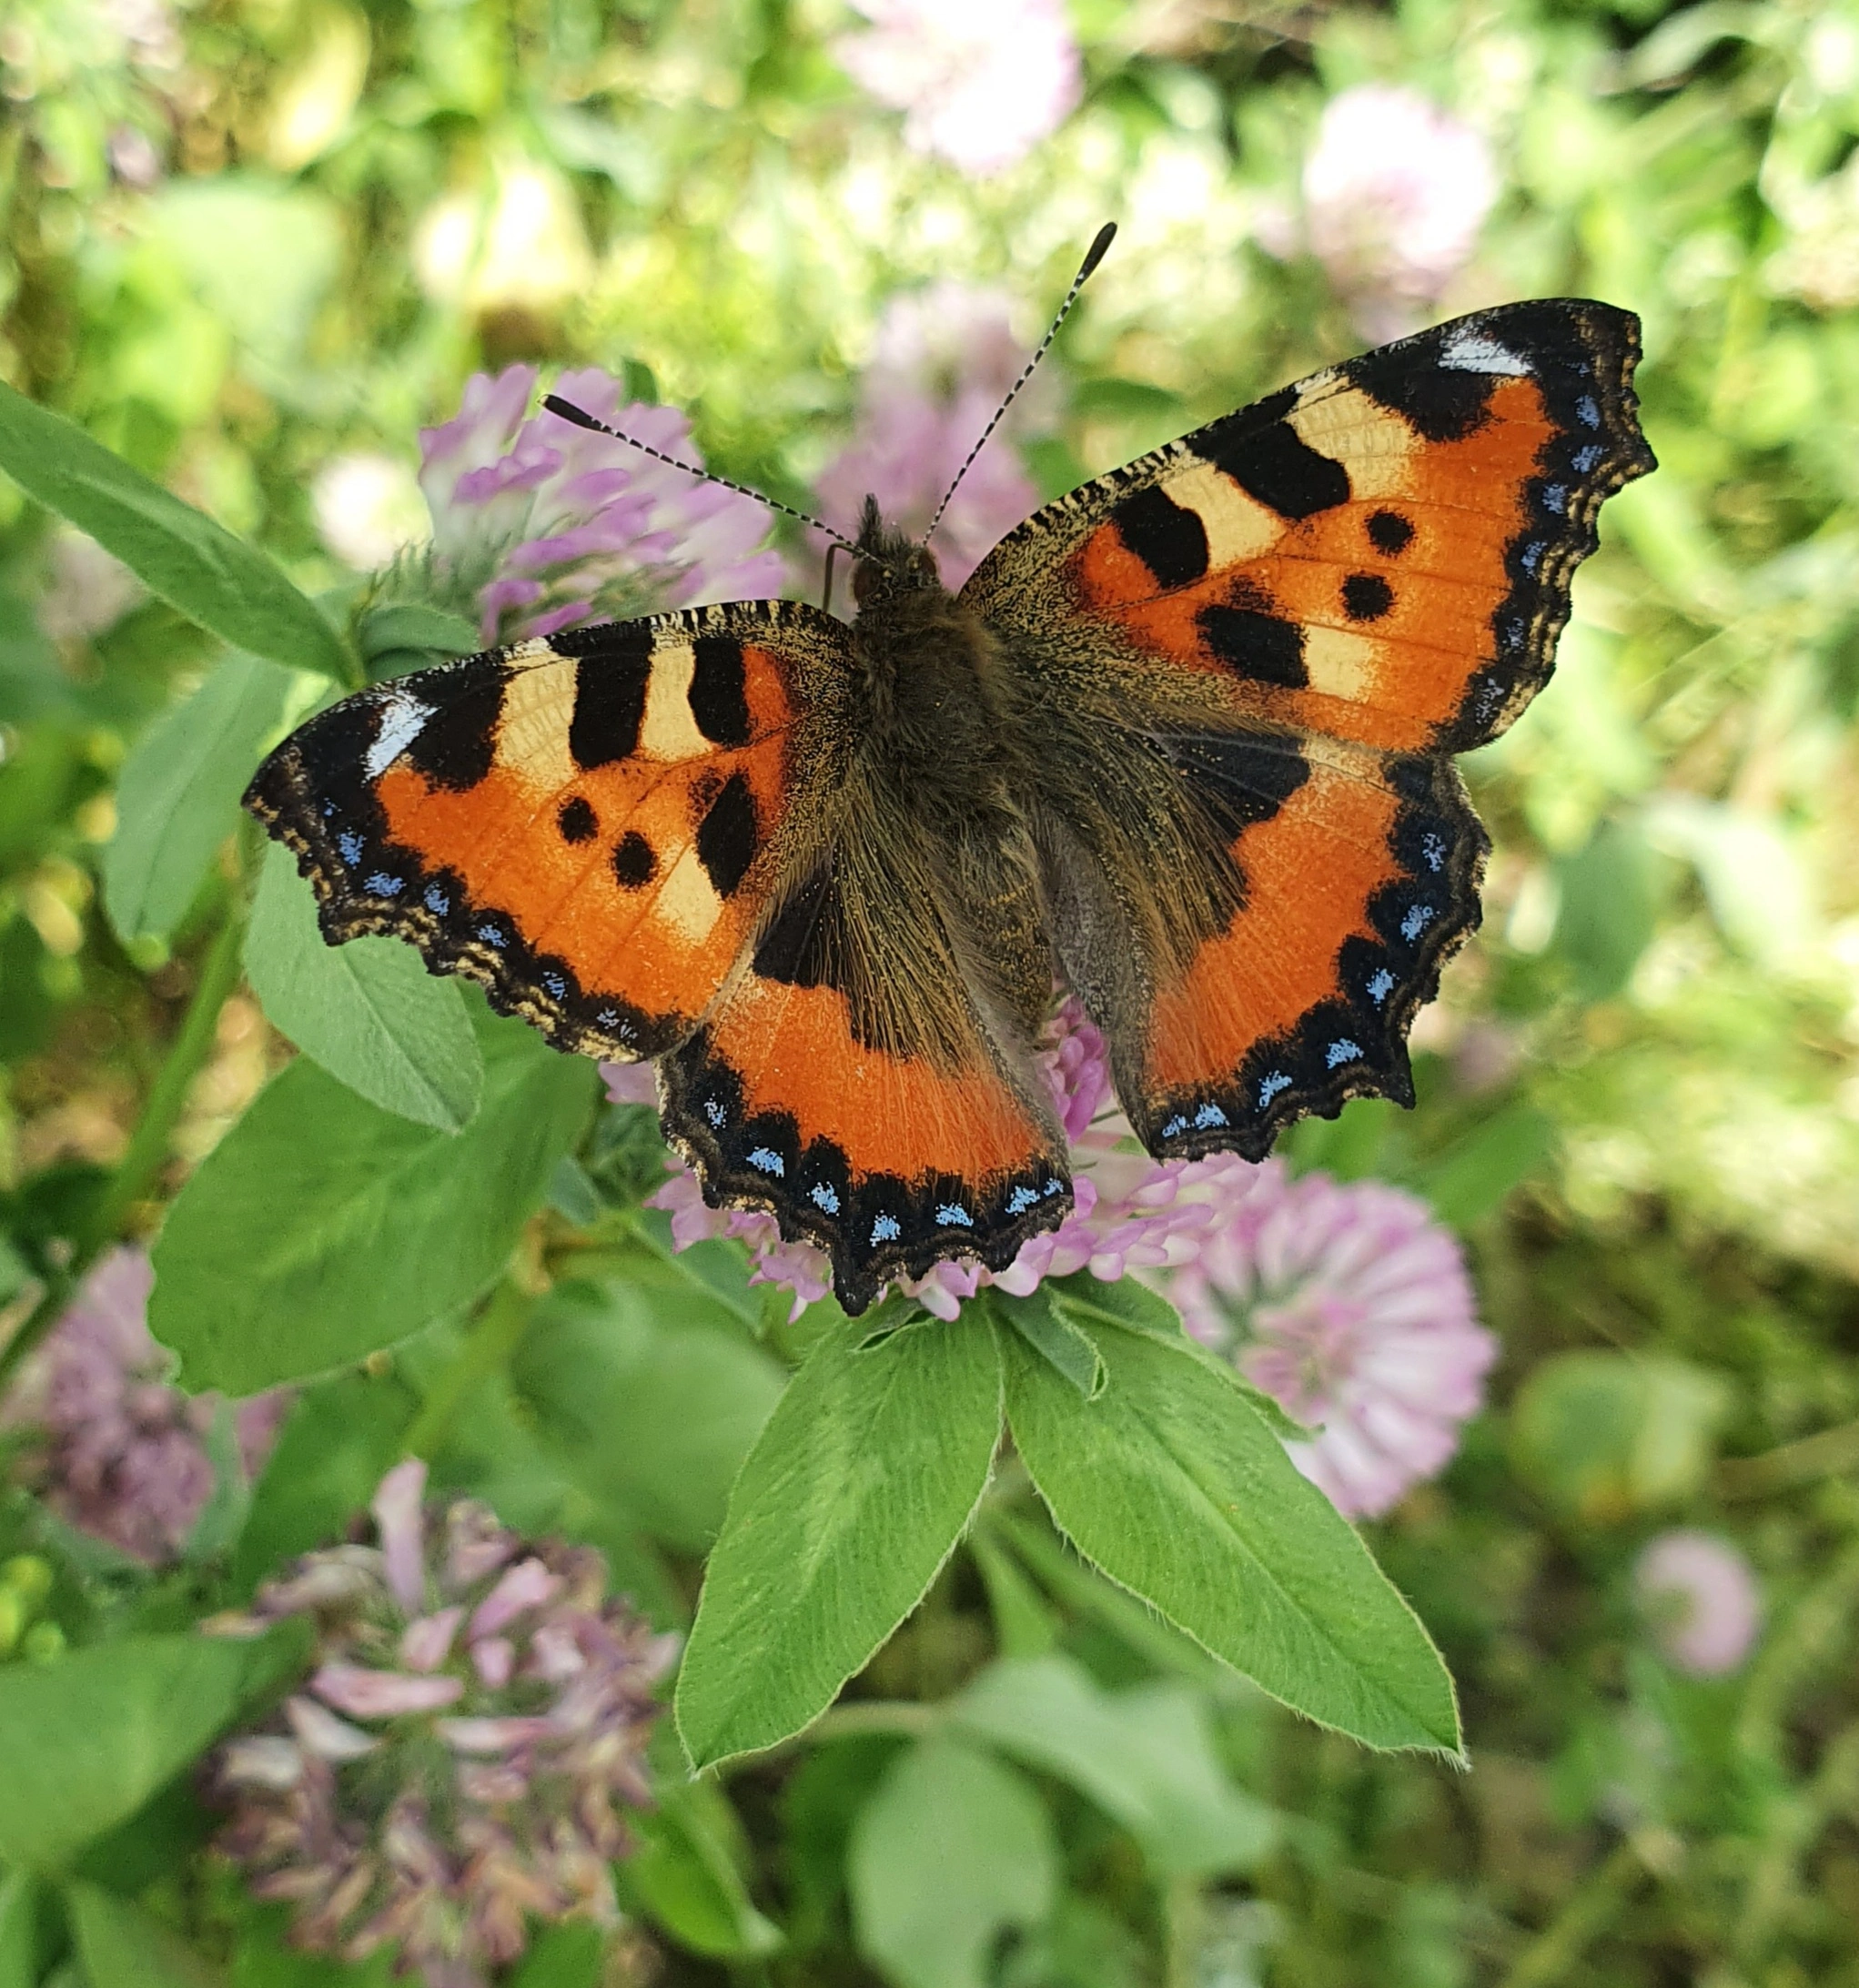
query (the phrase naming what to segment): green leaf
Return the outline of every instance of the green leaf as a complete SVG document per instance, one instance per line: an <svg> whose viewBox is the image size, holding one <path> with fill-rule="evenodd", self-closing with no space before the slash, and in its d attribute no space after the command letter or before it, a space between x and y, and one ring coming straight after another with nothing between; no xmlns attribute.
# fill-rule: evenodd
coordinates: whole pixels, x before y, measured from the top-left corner
<svg viewBox="0 0 1859 1988"><path fill-rule="evenodd" d="M938 1736L909 1750L893 1764L854 1829L848 1871L857 1947L902 1988L986 1988L993 1949L1004 1928L1036 1926L1050 1913L1057 1890L1058 1859L1050 1822L1038 1799L1016 1772L955 1739Z"/></svg>
<svg viewBox="0 0 1859 1988"><path fill-rule="evenodd" d="M270 560L166 490L63 419L0 383L0 465L37 501L80 527L133 570L156 595L229 644L260 657L340 679L347 669L341 642L320 613Z"/></svg>
<svg viewBox="0 0 1859 1988"><path fill-rule="evenodd" d="M268 740L283 722L297 686L291 672L250 654L227 656L191 695L146 731L123 767L116 795L117 822L104 860L104 896L110 921L122 940L168 936L190 908L217 850L238 822L238 800Z"/></svg>
<svg viewBox="0 0 1859 1988"><path fill-rule="evenodd" d="M714 1785L701 1781L662 1790L655 1807L627 1819L640 1847L620 1865L618 1874L629 1898L682 1945L710 1959L751 1960L770 1954L783 1944L781 1931L753 1906L725 1841L728 1821L714 1811L728 1805Z"/></svg>
<svg viewBox="0 0 1859 1988"><path fill-rule="evenodd" d="M1041 1656L1052 1649L1058 1638L1058 1621L1037 1589L1012 1557L980 1526L968 1536L967 1546L985 1587L997 1649L1006 1659Z"/></svg>
<svg viewBox="0 0 1859 1988"><path fill-rule="evenodd" d="M1556 948L1569 963L1578 995L1590 1003L1610 999L1624 990L1642 954L1653 937L1658 910L1652 855L1638 819L1601 821L1585 847L1559 864L1561 901L1554 934Z"/></svg>
<svg viewBox="0 0 1859 1988"><path fill-rule="evenodd" d="M815 1719L923 1597L985 1491L1000 1428L1000 1368L985 1322L965 1317L953 1324L928 1323L897 1331L866 1352L855 1349L864 1327L856 1320L823 1337L791 1384L736 1479L679 1676L677 1724L692 1759L700 1767L779 1742Z"/></svg>
<svg viewBox="0 0 1859 1988"><path fill-rule="evenodd" d="M171 1208L154 1254L157 1279L149 1313L154 1334L179 1353L189 1388L219 1388L236 1396L333 1369L393 1343L476 1297L502 1269L556 1163L582 1128L599 1081L590 1061L556 1054L520 1023L498 1021L480 1008L475 1024L486 1073L483 1104L465 1131L448 1136L369 1105L306 1058L280 1072L191 1177Z"/></svg>
<svg viewBox="0 0 1859 1988"><path fill-rule="evenodd" d="M32 1873L24 1870L11 1872L0 1881L0 1988L34 1988L39 1974L38 1909L37 1884Z"/></svg>
<svg viewBox="0 0 1859 1988"><path fill-rule="evenodd" d="M195 1759L233 1717L260 1660L259 1646L190 1634L131 1637L75 1651L44 1666L15 1663L0 1668L0 1861L35 1869L58 1868L91 1840L133 1813L159 1787Z"/></svg>
<svg viewBox="0 0 1859 1988"><path fill-rule="evenodd" d="M1178 1351L1145 1336L1105 1329L1093 1335L1110 1374L1103 1397L1088 1404L1013 1337L1002 1334L1010 1426L1023 1458L1061 1530L1101 1569L1286 1704L1378 1748L1415 1747L1460 1753L1460 1731L1450 1680L1423 1628L1329 1501L1295 1470L1279 1442L1238 1388L1185 1346Z"/></svg>
<svg viewBox="0 0 1859 1988"><path fill-rule="evenodd" d="M1081 1330L1106 1323L1146 1335L1177 1347L1184 1341L1185 1334L1180 1316L1166 1299L1131 1277L1107 1283L1080 1270L1060 1279L1048 1280L1042 1286L1067 1322Z"/></svg>
<svg viewBox="0 0 1859 1988"><path fill-rule="evenodd" d="M1273 1398L1187 1337L1179 1314L1164 1297L1132 1277L1106 1283L1082 1270L1060 1279L1047 1280L1040 1288L1049 1295L1056 1314L1066 1327L1088 1338L1092 1331L1105 1325L1144 1335L1178 1351L1186 1351L1212 1365L1229 1385L1238 1387L1276 1433L1288 1441L1308 1437L1310 1432L1292 1419ZM1098 1392L1105 1383L1100 1373Z"/></svg>
<svg viewBox="0 0 1859 1988"><path fill-rule="evenodd" d="M1219 1768L1204 1696L1176 1681L1113 1693L1102 1691L1074 1660L1056 1654L1032 1660L997 1663L985 1671L956 1700L950 1712L956 1728L1075 1786L1137 1837L1157 1877L1204 1876L1248 1871L1270 1852L1278 1832L1270 1811L1228 1780Z"/></svg>
<svg viewBox="0 0 1859 1988"><path fill-rule="evenodd" d="M314 893L287 847L274 842L268 848L244 947L247 975L270 1022L332 1075L380 1109L452 1134L469 1123L483 1095L484 1066L459 984L430 974L414 947L391 936L367 936L336 946L326 944L318 926Z"/></svg>
<svg viewBox="0 0 1859 1988"><path fill-rule="evenodd" d="M1513 1188L1545 1167L1557 1149L1557 1129L1553 1118L1533 1105L1519 1102L1509 1105L1466 1133L1415 1174L1414 1184L1428 1198L1441 1219L1458 1227L1468 1227L1499 1207Z"/></svg>
<svg viewBox="0 0 1859 1988"><path fill-rule="evenodd" d="M216 1988L226 1980L222 1970L189 1948L177 1934L134 1902L89 1883L74 1882L66 1889L65 1900L76 1948L88 1978L94 1984L134 1983L136 1988Z"/></svg>
<svg viewBox="0 0 1859 1988"><path fill-rule="evenodd" d="M1105 1367L1089 1336L1066 1317L1050 1289L1044 1285L1023 1299L992 1293L992 1307L1009 1322L1025 1342L1086 1399L1095 1399L1105 1385Z"/></svg>
<svg viewBox="0 0 1859 1988"><path fill-rule="evenodd" d="M700 1554L711 1547L723 1520L731 1484L783 1393L783 1370L733 1327L715 1324L629 1284L577 1284L558 1287L539 1309L511 1363L511 1383L530 1412L536 1432L573 1483L600 1507L622 1509L645 1531L672 1549Z"/></svg>
<svg viewBox="0 0 1859 1988"><path fill-rule="evenodd" d="M433 652L454 656L470 654L483 646L477 628L461 617L422 603L386 603L366 611L357 628L358 641L365 659L371 661L396 650Z"/></svg>
<svg viewBox="0 0 1859 1988"><path fill-rule="evenodd" d="M601 1988L609 1935L603 1929L584 1921L571 1921L545 1926L538 1930L525 1956L509 1978L509 1988Z"/></svg>

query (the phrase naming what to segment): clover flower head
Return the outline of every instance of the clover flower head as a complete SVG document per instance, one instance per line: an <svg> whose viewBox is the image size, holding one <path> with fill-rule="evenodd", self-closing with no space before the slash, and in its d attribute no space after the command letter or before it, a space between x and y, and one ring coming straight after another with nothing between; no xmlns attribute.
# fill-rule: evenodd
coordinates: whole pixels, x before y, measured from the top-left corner
<svg viewBox="0 0 1859 1988"><path fill-rule="evenodd" d="M1074 1207L1058 1229L1029 1238L1005 1270L993 1272L968 1258L945 1259L920 1277L899 1277L895 1286L941 1318L955 1319L964 1301L987 1285L1012 1296L1028 1296L1045 1279L1087 1269L1101 1281L1116 1281L1133 1269L1157 1271L1191 1261L1201 1235L1258 1188L1269 1171L1227 1155L1193 1162L1157 1161L1141 1152L1111 1093L1106 1042L1074 996L1059 1002L1036 1059L1072 1150ZM777 1283L793 1292L793 1315L832 1288L830 1260L808 1243L783 1243L773 1216L706 1207L694 1174L672 1158L672 1176L652 1202L672 1214L674 1247L721 1236L743 1240L755 1258L751 1281ZM615 1101L645 1102L638 1065L601 1065Z"/></svg>
<svg viewBox="0 0 1859 1988"><path fill-rule="evenodd" d="M1746 1659L1759 1631L1762 1613L1760 1591L1753 1570L1742 1552L1722 1537L1698 1529L1678 1529L1662 1533L1648 1544L1635 1563L1634 1577L1637 1597L1661 1650L1675 1668L1699 1677L1719 1677L1736 1670Z"/></svg>
<svg viewBox="0 0 1859 1988"><path fill-rule="evenodd" d="M28 1477L48 1506L69 1523L149 1566L178 1559L217 1483L207 1440L223 1406L215 1396L190 1397L167 1382L173 1357L151 1337L145 1319L155 1277L146 1252L125 1246L112 1251L96 1266L53 1330L26 1363L15 1387L0 1408L0 1425L20 1428L35 1438L26 1452ZM252 1478L268 1454L289 1397L278 1391L236 1405L232 1427L245 1476Z"/></svg>
<svg viewBox="0 0 1859 1988"><path fill-rule="evenodd" d="M822 516L849 536L856 530L865 495L875 496L887 524L921 535L1025 362L1025 351L1013 333L1006 298L952 281L892 299L881 322L863 383L860 413L852 437L815 479ZM1037 492L1006 436L997 433L974 459L939 526L934 547L944 584L956 590L995 542L1036 507ZM1041 378L1037 377L1005 424L1011 432L1039 419Z"/></svg>
<svg viewBox="0 0 1859 1988"><path fill-rule="evenodd" d="M387 1474L374 1498L375 1543L313 1552L260 1592L248 1617L216 1620L219 1633L252 1634L286 1617L308 1617L316 1626L315 1670L267 1727L227 1741L213 1757L212 1781L232 1811L218 1847L247 1872L255 1894L295 1906L294 1939L304 1948L355 1962L389 1944L432 1988L480 1988L525 1950L529 1921L581 1917L618 1925L610 1865L630 1847L621 1813L651 1801L644 1751L656 1713L652 1690L674 1656L677 1639L655 1635L624 1599L605 1597L605 1565L592 1549L520 1539L478 1502L425 1503L425 1465L409 1458Z"/></svg>
<svg viewBox="0 0 1859 1988"><path fill-rule="evenodd" d="M1377 1182L1339 1183L1317 1172L1293 1180L1278 1161L1270 1161L1271 1182L1239 1202L1201 1236L1195 1256L1165 1285L1194 1337L1230 1357L1240 1371L1317 1435L1288 1446L1294 1461L1347 1517L1382 1515L1414 1484L1439 1473L1458 1448L1460 1427L1482 1404L1482 1377L1496 1356L1496 1340L1477 1323L1474 1295L1459 1244L1418 1198Z"/></svg>
<svg viewBox="0 0 1859 1988"><path fill-rule="evenodd" d="M1078 102L1083 83L1079 54L1059 0L853 0L873 26L834 45L839 61L878 101L906 113L904 137L911 149L945 158L971 177L986 177L1015 164L1061 124Z"/></svg>
<svg viewBox="0 0 1859 1988"><path fill-rule="evenodd" d="M420 484L432 516L431 559L440 577L470 594L486 643L546 635L596 616L624 617L709 600L767 597L779 592L783 570L777 553L757 550L768 534L769 514L753 500L652 459L621 441L544 412L527 414L539 380L534 368L512 365L495 378L477 374L467 382L459 416L421 434ZM563 373L553 388L562 399L653 448L701 468L686 416L673 408L623 402L621 384L596 368Z"/></svg>
<svg viewBox="0 0 1859 1988"><path fill-rule="evenodd" d="M1379 342L1413 330L1475 251L1479 232L1500 190L1499 173L1481 134L1416 93L1398 86L1369 84L1344 90L1327 105L1303 172L1302 189L1307 244L1365 334Z"/></svg>

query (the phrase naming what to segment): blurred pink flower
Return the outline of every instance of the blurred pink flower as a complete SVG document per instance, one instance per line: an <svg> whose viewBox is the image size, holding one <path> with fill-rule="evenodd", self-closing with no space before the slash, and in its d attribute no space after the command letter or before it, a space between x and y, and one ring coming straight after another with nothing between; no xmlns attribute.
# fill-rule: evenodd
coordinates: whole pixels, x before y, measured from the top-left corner
<svg viewBox="0 0 1859 1988"><path fill-rule="evenodd" d="M167 1383L173 1356L150 1337L145 1318L155 1274L139 1247L112 1250L93 1268L60 1320L25 1364L15 1388L0 1408L0 1425L23 1428L39 1439L25 1451L29 1482L66 1521L151 1566L177 1559L215 1488L217 1474L206 1443L223 1404L217 1395L189 1396ZM242 1470L251 1479L268 1455L290 1397L282 1389L237 1404L234 1428Z"/></svg>
<svg viewBox="0 0 1859 1988"><path fill-rule="evenodd" d="M864 497L874 495L886 523L920 535L1029 355L1013 332L1005 297L949 281L894 298L887 307L862 386L861 412L852 438L815 479L822 517L850 537L856 531ZM1049 376L1036 375L1004 427L975 459L939 527L934 547L945 585L955 590L997 540L1037 507L1037 491L1007 437L1037 423L1051 389Z"/></svg>
<svg viewBox="0 0 1859 1988"><path fill-rule="evenodd" d="M1744 1556L1725 1539L1699 1529L1672 1529L1652 1539L1639 1556L1634 1575L1638 1599L1663 1653L1676 1668L1700 1677L1719 1677L1737 1670L1746 1659L1761 1627L1761 1598L1755 1577Z"/></svg>
<svg viewBox="0 0 1859 1988"><path fill-rule="evenodd" d="M1193 1259L1163 1284L1195 1337L1230 1357L1242 1373L1317 1435L1288 1446L1298 1466L1347 1517L1378 1517L1413 1485L1440 1472L1457 1448L1460 1426L1482 1403L1482 1377L1496 1357L1496 1340L1477 1324L1474 1296L1459 1245L1416 1197L1373 1181L1341 1185L1318 1172L1292 1180L1277 1160L1265 1163L1272 1177L1201 1236Z"/></svg>
<svg viewBox="0 0 1859 1988"><path fill-rule="evenodd" d="M1018 161L1064 121L1079 100L1083 82L1079 55L1060 0L852 0L874 26L834 44L834 52L847 71L882 103L906 113L904 139L913 149L944 157L972 177L988 176Z"/></svg>
<svg viewBox="0 0 1859 1988"><path fill-rule="evenodd" d="M623 1599L607 1599L605 1565L592 1549L520 1539L474 1502L425 1505L425 1465L410 1458L383 1478L374 1502L377 1547L340 1547L312 1554L259 1593L250 1617L215 1620L218 1633L250 1634L286 1616L312 1616L318 1638L309 1682L263 1729L226 1741L213 1757L213 1781L233 1811L218 1847L247 1872L256 1895L294 1904L298 1944L352 1963L388 1944L433 1988L480 1988L524 1952L530 1918L619 1923L610 1865L630 1847L618 1811L651 1801L644 1754L656 1711L652 1688L674 1656L677 1639L657 1636Z"/></svg>
<svg viewBox="0 0 1859 1988"><path fill-rule="evenodd" d="M1480 230L1500 188L1498 172L1487 143L1476 130L1408 88L1371 83L1345 90L1327 104L1301 180L1306 243L1366 336L1379 343L1415 330L1474 252ZM1268 239L1275 251L1291 244Z"/></svg>
<svg viewBox="0 0 1859 1988"><path fill-rule="evenodd" d="M1060 1003L1038 1060L1071 1145L1075 1207L1059 1229L1029 1239L1006 1268L995 1274L968 1259L945 1260L921 1278L900 1278L894 1287L916 1297L934 1315L953 1320L964 1300L986 1285L1017 1297L1030 1294L1046 1278L1087 1269L1101 1281L1116 1281L1132 1269L1158 1270L1191 1260L1203 1231L1229 1219L1272 1174L1228 1155L1191 1162L1157 1162L1140 1150L1110 1091L1105 1041L1072 996ZM721 1236L743 1240L755 1259L751 1281L781 1285L794 1293L793 1313L832 1290L830 1259L811 1243L783 1243L773 1216L706 1207L696 1177L680 1160L667 1159L673 1176L651 1204L672 1213L674 1247ZM638 1065L601 1065L615 1102L651 1102Z"/></svg>
<svg viewBox="0 0 1859 1988"><path fill-rule="evenodd" d="M544 412L525 418L539 382L535 368L512 365L495 378L475 374L466 384L460 415L421 434L420 483L433 519L432 560L471 589L486 643L544 635L591 618L629 616L710 600L770 597L779 592L784 574L778 553L756 550L769 535L770 514L753 500L659 462L620 441ZM622 403L621 385L598 368L561 374L551 389L590 414L662 451L701 467L686 416L673 408Z"/></svg>

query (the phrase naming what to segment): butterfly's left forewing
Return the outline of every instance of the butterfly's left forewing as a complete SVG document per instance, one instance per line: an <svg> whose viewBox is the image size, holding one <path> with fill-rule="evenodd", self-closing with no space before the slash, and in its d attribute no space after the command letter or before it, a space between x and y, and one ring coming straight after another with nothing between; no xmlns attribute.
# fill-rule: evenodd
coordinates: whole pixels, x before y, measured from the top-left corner
<svg viewBox="0 0 1859 1988"><path fill-rule="evenodd" d="M1057 500L1006 538L971 577L962 596L993 628L1044 742L1043 838L1061 956L1109 1040L1120 1097L1150 1150L1173 1156L1226 1148L1260 1156L1284 1124L1365 1093L1411 1100L1404 1036L1450 953L1477 925L1484 838L1449 757L1500 733L1548 679L1575 568L1595 546L1595 519L1605 497L1654 465L1636 423L1637 321L1604 304L1562 300L1516 305L1466 318L1318 374Z"/></svg>
<svg viewBox="0 0 1859 1988"><path fill-rule="evenodd" d="M317 891L324 933L332 944L378 932L409 939L434 968L478 979L500 1010L524 1015L563 1049L624 1059L658 1055L688 1034L734 966L778 877L800 787L796 740L847 671L844 627L793 602L767 602L695 610L569 631L405 676L345 700L296 732L258 770L245 802L296 854Z"/></svg>

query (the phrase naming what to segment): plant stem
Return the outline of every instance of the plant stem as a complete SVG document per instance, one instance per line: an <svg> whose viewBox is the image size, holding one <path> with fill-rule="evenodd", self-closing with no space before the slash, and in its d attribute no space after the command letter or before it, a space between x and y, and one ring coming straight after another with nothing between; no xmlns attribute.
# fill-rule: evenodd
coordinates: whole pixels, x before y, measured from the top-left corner
<svg viewBox="0 0 1859 1988"><path fill-rule="evenodd" d="M118 1233L128 1212L153 1187L168 1155L169 1143L193 1082L210 1053L221 1008L239 979L244 917L243 898L236 890L229 894L222 923L203 959L195 990L122 1158L79 1234L70 1261L52 1276L33 1311L0 1350L0 1388L60 1317L86 1268Z"/></svg>
<svg viewBox="0 0 1859 1988"><path fill-rule="evenodd" d="M429 1459L444 1441L456 1413L473 1388L504 1365L520 1342L531 1317L534 1298L507 1277L492 1293L464 1348L450 1367L440 1373L403 1440L408 1454Z"/></svg>
<svg viewBox="0 0 1859 1988"><path fill-rule="evenodd" d="M240 977L244 913L243 901L236 895L228 900L224 920L201 964L199 977L179 1030L166 1058L123 1157L87 1224L83 1247L86 1259L114 1238L131 1206L148 1194L167 1159L170 1138L184 1109L190 1087L210 1052L221 1010Z"/></svg>

